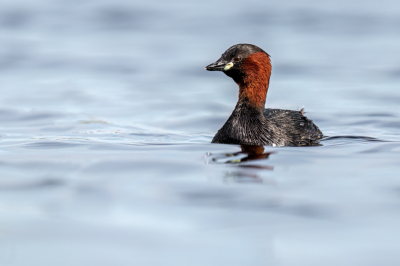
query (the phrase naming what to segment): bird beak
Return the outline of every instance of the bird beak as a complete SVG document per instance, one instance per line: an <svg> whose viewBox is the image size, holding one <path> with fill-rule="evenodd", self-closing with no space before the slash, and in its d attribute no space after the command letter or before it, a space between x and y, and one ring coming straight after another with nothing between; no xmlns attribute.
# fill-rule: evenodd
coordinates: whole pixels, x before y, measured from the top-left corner
<svg viewBox="0 0 400 266"><path fill-rule="evenodd" d="M230 64L226 61L222 59L220 59L215 62L205 67L205 70L212 71L221 71L228 70L230 67L227 69L226 70L226 66Z"/></svg>

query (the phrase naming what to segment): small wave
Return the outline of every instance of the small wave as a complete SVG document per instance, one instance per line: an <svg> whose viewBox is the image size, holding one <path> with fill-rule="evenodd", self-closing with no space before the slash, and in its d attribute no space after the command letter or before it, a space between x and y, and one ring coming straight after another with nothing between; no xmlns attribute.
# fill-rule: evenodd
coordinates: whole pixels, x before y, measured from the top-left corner
<svg viewBox="0 0 400 266"><path fill-rule="evenodd" d="M390 142L390 141L368 136L357 136L345 135L343 136L328 136L323 138L320 142L324 145L341 145L357 143L361 143L382 142Z"/></svg>

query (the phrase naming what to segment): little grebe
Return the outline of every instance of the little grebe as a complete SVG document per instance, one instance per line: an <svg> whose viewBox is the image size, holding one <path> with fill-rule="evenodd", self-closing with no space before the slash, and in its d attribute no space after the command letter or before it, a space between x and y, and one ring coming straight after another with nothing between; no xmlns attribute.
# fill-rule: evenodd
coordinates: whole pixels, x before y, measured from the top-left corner
<svg viewBox="0 0 400 266"><path fill-rule="evenodd" d="M321 139L323 135L317 126L310 120L305 117L303 109L299 111L276 109L265 109L265 104L271 72L271 64L269 55L259 47L251 44L238 44L231 47L222 54L221 58L209 65L205 69L211 71L221 71L234 80L239 86L239 100L234 110L228 120L213 138L212 143L238 144L245 145L299 146L315 145L315 141Z"/></svg>

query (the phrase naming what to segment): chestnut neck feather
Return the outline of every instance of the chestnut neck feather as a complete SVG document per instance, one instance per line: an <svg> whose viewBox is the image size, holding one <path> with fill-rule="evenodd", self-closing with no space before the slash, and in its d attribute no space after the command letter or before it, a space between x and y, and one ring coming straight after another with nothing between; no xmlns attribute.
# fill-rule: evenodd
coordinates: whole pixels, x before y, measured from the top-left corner
<svg viewBox="0 0 400 266"><path fill-rule="evenodd" d="M244 103L249 106L258 110L263 111L265 107L266 96L267 94L271 72L271 64L269 56L263 52L257 52L247 57L243 62L241 67L243 74L242 78L237 82L239 86L239 103Z"/></svg>

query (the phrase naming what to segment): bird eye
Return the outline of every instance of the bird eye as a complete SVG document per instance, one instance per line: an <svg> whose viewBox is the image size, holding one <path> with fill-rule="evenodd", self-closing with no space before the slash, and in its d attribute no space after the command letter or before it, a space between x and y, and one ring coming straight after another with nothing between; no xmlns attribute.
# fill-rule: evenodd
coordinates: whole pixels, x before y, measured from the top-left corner
<svg viewBox="0 0 400 266"><path fill-rule="evenodd" d="M237 62L241 61L241 57L239 56L237 56L232 59L236 62Z"/></svg>

